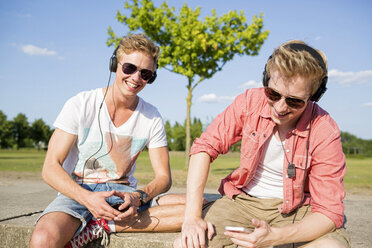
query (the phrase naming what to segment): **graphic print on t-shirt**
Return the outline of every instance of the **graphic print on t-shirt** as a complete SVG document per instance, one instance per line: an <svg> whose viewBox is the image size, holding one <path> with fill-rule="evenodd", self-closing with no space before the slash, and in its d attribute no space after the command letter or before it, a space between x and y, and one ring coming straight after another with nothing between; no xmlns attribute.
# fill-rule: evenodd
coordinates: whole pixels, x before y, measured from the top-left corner
<svg viewBox="0 0 372 248"><path fill-rule="evenodd" d="M137 138L127 135L120 135L109 132L103 132L103 143L102 141L100 132L96 130L85 129L81 140L78 145L79 147L79 158L73 173L73 177L77 182L92 183L101 183L109 181L113 181L123 183L128 183L128 178L127 174L132 170L136 160L141 151L144 147L146 143L146 139ZM95 155L94 151L98 151Z"/></svg>

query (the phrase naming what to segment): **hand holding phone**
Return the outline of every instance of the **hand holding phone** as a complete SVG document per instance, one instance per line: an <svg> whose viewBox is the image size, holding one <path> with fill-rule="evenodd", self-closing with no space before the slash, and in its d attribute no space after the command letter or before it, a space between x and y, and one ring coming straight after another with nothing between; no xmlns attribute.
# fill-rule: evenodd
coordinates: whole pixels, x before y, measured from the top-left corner
<svg viewBox="0 0 372 248"><path fill-rule="evenodd" d="M125 202L117 202L119 203L114 203L116 204L112 205L113 208L121 212L124 212L128 210L130 206L128 206L122 210L120 210L118 209L120 205L121 205Z"/></svg>

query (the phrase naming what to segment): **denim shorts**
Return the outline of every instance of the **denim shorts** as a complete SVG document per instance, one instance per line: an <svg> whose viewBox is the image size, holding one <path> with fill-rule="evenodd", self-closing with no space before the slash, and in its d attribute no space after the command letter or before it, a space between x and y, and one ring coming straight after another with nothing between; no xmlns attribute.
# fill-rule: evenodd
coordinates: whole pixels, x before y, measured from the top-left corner
<svg viewBox="0 0 372 248"><path fill-rule="evenodd" d="M68 214L80 220L81 224L74 236L78 235L82 231L93 216L92 215L87 208L74 200L60 193L46 208L36 221L36 222L43 216L48 213L55 212L63 212ZM122 192L134 192L136 189L126 185L114 183L101 183L97 184L81 184L82 187L90 191L94 192L109 191L114 190ZM113 196L106 198L106 202L112 206L117 203L124 203L123 199L117 196ZM137 212L139 213L155 205L150 201L142 206L138 207Z"/></svg>

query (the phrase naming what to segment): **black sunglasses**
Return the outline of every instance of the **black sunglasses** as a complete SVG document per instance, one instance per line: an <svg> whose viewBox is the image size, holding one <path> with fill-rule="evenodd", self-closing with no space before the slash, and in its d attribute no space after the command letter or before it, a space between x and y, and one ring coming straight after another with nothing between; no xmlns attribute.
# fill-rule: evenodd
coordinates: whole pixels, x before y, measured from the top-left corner
<svg viewBox="0 0 372 248"><path fill-rule="evenodd" d="M306 102L304 100L290 97L285 97L285 101L288 106L295 109L299 109L305 106ZM279 101L282 97L282 95L276 91L268 87L265 87L265 91L264 91L267 98L272 101L275 102Z"/></svg>
<svg viewBox="0 0 372 248"><path fill-rule="evenodd" d="M129 63L125 63L123 64L122 65L122 69L123 73L124 73L129 75L135 73L135 72L140 71L140 75L143 80L147 81L153 77L153 73L151 70L147 69L142 69L133 64Z"/></svg>

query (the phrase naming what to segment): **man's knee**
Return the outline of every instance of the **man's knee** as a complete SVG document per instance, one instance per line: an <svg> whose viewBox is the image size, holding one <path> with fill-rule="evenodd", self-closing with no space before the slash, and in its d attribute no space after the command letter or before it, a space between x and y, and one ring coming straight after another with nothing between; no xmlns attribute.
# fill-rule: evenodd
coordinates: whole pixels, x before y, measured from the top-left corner
<svg viewBox="0 0 372 248"><path fill-rule="evenodd" d="M42 227L36 227L32 234L30 242L30 247L35 247L33 248L40 247L51 247L55 246L55 241L58 239L53 234L50 229Z"/></svg>

